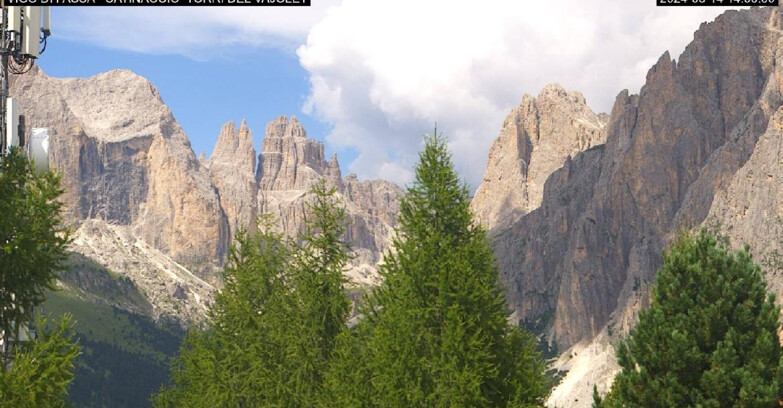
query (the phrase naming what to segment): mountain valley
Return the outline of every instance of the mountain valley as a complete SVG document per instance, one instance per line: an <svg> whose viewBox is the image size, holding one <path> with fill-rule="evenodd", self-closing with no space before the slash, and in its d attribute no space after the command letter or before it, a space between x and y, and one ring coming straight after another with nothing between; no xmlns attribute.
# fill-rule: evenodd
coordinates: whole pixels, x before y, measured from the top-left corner
<svg viewBox="0 0 783 408"><path fill-rule="evenodd" d="M692 42L675 61L666 51L649 71L638 96L621 90L610 113L593 113L582 94L554 84L545 86L537 96L525 95L509 113L489 153L486 171L471 204L476 220L488 230L513 321L532 330L558 356L552 367L568 372L550 397L549 406L590 406L593 386L605 392L617 370L613 348L634 326L649 297L663 249L683 230L707 229L725 237L734 249L749 244L778 300L783 296L783 107L783 10L776 7L727 12L697 29ZM247 122L224 124L210 157L196 157L188 138L152 83L128 70L115 70L85 79L56 79L35 68L30 73L15 77L10 88L30 126L52 129L51 162L63 177L65 216L75 235L71 248L79 265L61 279L63 294L55 296L51 309L67 308L73 299L156 321L166 342L181 336L180 329L204 323L235 233L255 229L259 214L273 214L282 233L294 237L304 221L310 185L322 178L336 190L349 215L347 238L356 254L345 274L356 289L380 283L377 267L394 237L395 219L404 189L392 182L344 176L336 155L327 160L323 143L310 138L296 117L281 116L268 121L259 152ZM130 350L163 365L169 362L156 351Z"/></svg>

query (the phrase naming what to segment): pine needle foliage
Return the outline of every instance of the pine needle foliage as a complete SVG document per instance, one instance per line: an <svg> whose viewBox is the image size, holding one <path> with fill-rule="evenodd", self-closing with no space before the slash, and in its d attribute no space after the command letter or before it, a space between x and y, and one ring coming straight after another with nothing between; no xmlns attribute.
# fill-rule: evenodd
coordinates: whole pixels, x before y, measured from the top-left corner
<svg viewBox="0 0 783 408"><path fill-rule="evenodd" d="M345 280L343 273L351 257L349 247L345 241L346 225L346 211L335 199L336 188L328 188L323 178L311 189L313 201L309 205L309 215L305 222L305 228L296 249L292 267L292 281L296 295L296 312L291 315L292 323L297 328L291 341L293 361L292 367L294 394L297 400L296 406L311 407L320 394L324 375L332 356L337 336L344 330L350 309L350 301L346 295L344 286Z"/></svg>
<svg viewBox="0 0 783 408"><path fill-rule="evenodd" d="M260 230L255 236L240 232L230 252L228 265L224 272L225 288L216 296L215 305L210 311L210 329L204 332L196 330L189 332L180 351L180 355L172 369L172 385L154 397L154 405L162 407L231 407L278 406L287 388L280 381L282 374L279 369L284 357L284 322L290 310L290 290L285 280L290 254L280 234L275 232L270 217L263 217Z"/></svg>
<svg viewBox="0 0 783 408"><path fill-rule="evenodd" d="M649 309L641 313L639 323L629 337L618 349L618 359L622 369L616 378L611 391L604 399L594 395L595 407L778 407L781 394L781 354L778 334L779 312L758 267L753 261L748 247L734 253L729 252L703 229L695 236L683 234L664 255L664 264L659 270Z"/></svg>

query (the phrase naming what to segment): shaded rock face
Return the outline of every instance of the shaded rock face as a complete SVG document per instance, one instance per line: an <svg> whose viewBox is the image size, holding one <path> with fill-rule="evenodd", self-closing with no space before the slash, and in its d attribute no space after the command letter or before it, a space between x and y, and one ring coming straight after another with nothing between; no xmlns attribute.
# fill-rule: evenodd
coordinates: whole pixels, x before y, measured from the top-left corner
<svg viewBox="0 0 783 408"><path fill-rule="evenodd" d="M351 280L358 284L376 284L380 281L375 269L382 256L382 252L390 245L398 206L402 191L396 184L382 180L360 181L352 173L343 180L336 155L326 162L323 143L306 138L306 132L296 118L279 117L268 123L256 175L258 182L258 211L274 214L278 220L281 229L286 235L294 237L302 230L306 215L309 198L308 191L313 184L323 178L329 186L336 188L338 198L347 211L348 220L346 238L351 245L355 257L346 273Z"/></svg>
<svg viewBox="0 0 783 408"><path fill-rule="evenodd" d="M221 130L216 145L207 165L209 169L212 182L219 194L220 202L228 220L230 232L229 236L234 237L239 230L251 231L255 226L255 222L258 215L257 197L258 193L258 184L255 177L256 161L256 153L253 143L252 134L243 120L238 130L233 122L226 123Z"/></svg>
<svg viewBox="0 0 783 408"><path fill-rule="evenodd" d="M489 231L506 227L539 206L542 200L544 184L551 173L562 166L567 157L604 142L605 137L604 128L607 121L607 114L596 115L587 105L582 93L564 90L560 85L552 84L545 87L536 99L525 94L519 107L512 109L505 120L500 133L490 150L487 167L482 182L478 188L471 205L476 216Z"/></svg>
<svg viewBox="0 0 783 408"><path fill-rule="evenodd" d="M780 271L783 266L783 160L783 111L781 95L777 87L781 84L770 82L765 89L765 94L768 98L760 103L753 115L764 117L772 113L766 128L761 135L752 131L739 135L737 140L731 140L726 144L736 144L738 152L733 154L727 151L711 160L708 169L723 167L735 168L741 165L731 177L723 176L720 180L712 179L710 183L720 185L715 194L708 214L702 225L711 230L719 231L728 236L733 247L738 249L748 243L751 247L755 261L761 265L770 288L776 295L779 303L783 296L783 276ZM752 151L746 149L755 141ZM771 110L777 104L777 110ZM738 159L736 153L742 154Z"/></svg>
<svg viewBox="0 0 783 408"><path fill-rule="evenodd" d="M630 95L625 91L618 95L606 129L606 143L578 154L551 175L545 186L541 206L496 235L493 244L515 316L522 322L544 324L549 339L561 349L592 338L607 326L614 333L625 333L636 322L638 311L648 303L649 288L662 261L660 253L681 228L689 229L712 223L723 225L722 233L761 246L783 244L778 226L764 224L780 216L778 179L781 165L776 155L780 118L783 45L779 43L781 33L780 8L753 9L739 12L729 11L711 23L702 25L676 64L666 52L649 72L639 95ZM752 238L760 228L772 236Z"/></svg>
<svg viewBox="0 0 783 408"><path fill-rule="evenodd" d="M339 186L341 175L335 155L328 164L325 160L323 143L307 138L306 133L296 117L289 119L283 116L270 122L267 126L261 154L259 158L258 176L261 191L302 190L308 190L313 182L321 178L326 178L332 185Z"/></svg>
<svg viewBox="0 0 783 408"><path fill-rule="evenodd" d="M346 236L347 242L351 243L355 258L351 262L352 267L348 274L356 283L372 284L378 284L382 281L376 272L376 266L382 259L383 252L391 246L397 216L399 209L399 201L403 193L399 186L392 182L381 180L359 181L355 174L349 174L342 182L341 187L339 191L345 202L349 220L348 229Z"/></svg>
<svg viewBox="0 0 783 408"><path fill-rule="evenodd" d="M210 159L197 159L186 136L152 84L129 71L117 70L85 79L53 79L36 68L26 75L13 78L11 93L19 103L28 126L51 128L51 166L63 175L65 218L74 231L73 249L132 279L139 290L153 304L151 313L155 318L177 319L184 324L203 321L220 279L219 274L232 239L239 230L253 230L259 212L275 213L283 230L292 237L300 231L305 217L309 187L322 177L334 188L348 211L350 225L347 236L357 254L347 274L359 284L378 283L376 267L383 249L390 243L400 188L388 182L359 181L352 175L343 182L336 156L326 162L322 143L309 139L296 118L279 117L269 124L261 155L257 157L251 132L243 121L238 128L231 122L223 126Z"/></svg>
<svg viewBox="0 0 783 408"><path fill-rule="evenodd" d="M211 267L220 263L226 255L229 232L228 224L206 169L199 163L191 149L189 141L151 82L126 70L116 70L86 79L50 79L37 68L27 74L13 78L11 92L19 103L28 127L45 126L53 129L51 165L63 174L64 197L68 220L76 226L84 219L98 219L112 224L127 225L150 245L206 276L213 272Z"/></svg>

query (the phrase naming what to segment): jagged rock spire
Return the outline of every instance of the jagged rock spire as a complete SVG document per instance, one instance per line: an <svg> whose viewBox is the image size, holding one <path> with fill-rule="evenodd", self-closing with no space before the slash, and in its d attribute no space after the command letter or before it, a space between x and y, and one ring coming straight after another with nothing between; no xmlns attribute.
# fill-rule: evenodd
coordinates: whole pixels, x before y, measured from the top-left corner
<svg viewBox="0 0 783 408"><path fill-rule="evenodd" d="M550 84L545 86L536 98L525 94L519 106L511 110L504 122L499 136L490 149L487 168L483 180L476 193L472 205L474 211L485 226L491 230L499 224L508 225L539 206L543 196L544 185L550 174L563 165L566 158L605 141L604 127L608 119L606 115L593 113L582 94L576 91L568 91L558 84Z"/></svg>
<svg viewBox="0 0 783 408"><path fill-rule="evenodd" d="M306 132L296 117L292 116L290 120L284 115L269 122L266 129L266 135L262 144L262 152L259 156L258 176L261 191L278 190L307 190L315 180L324 177L335 180L335 170L325 161L324 148L322 143L306 137ZM340 179L338 165L335 182Z"/></svg>
<svg viewBox="0 0 783 408"><path fill-rule="evenodd" d="M219 193L221 205L228 220L231 236L235 235L240 229L250 230L254 227L256 218L258 214L257 201L258 187L255 179L256 153L253 143L252 133L243 119L238 130L233 122L225 123L221 130L214 150L209 160L210 176Z"/></svg>

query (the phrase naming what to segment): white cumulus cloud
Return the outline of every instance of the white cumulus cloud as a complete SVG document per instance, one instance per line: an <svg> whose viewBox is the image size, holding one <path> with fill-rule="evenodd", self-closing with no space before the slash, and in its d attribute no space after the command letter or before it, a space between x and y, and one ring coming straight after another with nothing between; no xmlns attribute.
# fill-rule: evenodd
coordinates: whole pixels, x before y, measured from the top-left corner
<svg viewBox="0 0 783 408"><path fill-rule="evenodd" d="M638 92L650 67L666 49L677 57L702 22L713 19L724 8L656 7L653 0L560 0L556 2L513 0L314 0L312 7L286 7L58 8L54 9L55 34L61 38L109 48L153 54L181 54L200 61L224 54L241 58L240 47L270 47L297 52L302 66L310 73L311 92L304 109L333 126L326 139L331 149L358 154L348 167L362 178L384 178L401 183L410 181L423 133L431 133L435 124L449 138L458 170L474 188L479 183L486 163L486 154L510 108L516 106L524 93L536 94L546 83L557 82L570 89L581 90L594 110L608 111L617 92L625 88Z"/></svg>
<svg viewBox="0 0 783 408"><path fill-rule="evenodd" d="M258 46L273 47L293 50L304 42L309 30L326 15L329 7L339 4L339 0L315 0L310 7L57 7L53 12L53 31L60 38L115 49L154 54L182 55L195 59L206 59L225 52L232 46Z"/></svg>
<svg viewBox="0 0 783 408"><path fill-rule="evenodd" d="M555 3L511 0L470 1L466 0L344 0L340 6L332 8L310 31L306 43L297 50L302 66L309 71L312 89L305 109L335 126L326 139L336 149L352 149L359 153L348 169L366 178L383 178L403 183L410 181L423 133L431 133L435 123L449 139L457 168L474 188L483 176L487 152L510 108L517 105L524 93L536 94L546 83L557 82L570 89L581 90L594 110L608 111L617 93L625 88L637 93L651 64L667 49L676 57L684 49L701 22L713 19L724 9L708 8L656 7L652 0L561 0Z"/></svg>

